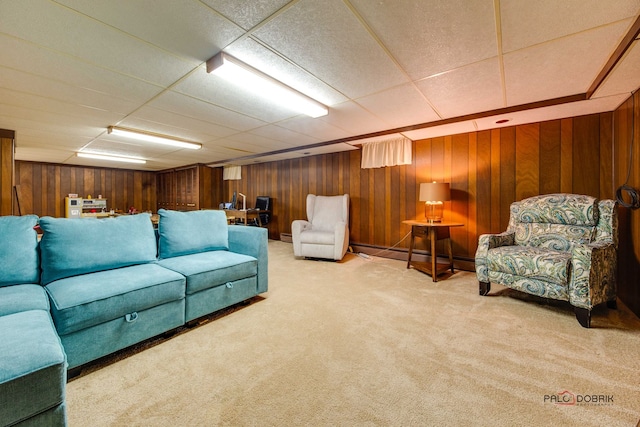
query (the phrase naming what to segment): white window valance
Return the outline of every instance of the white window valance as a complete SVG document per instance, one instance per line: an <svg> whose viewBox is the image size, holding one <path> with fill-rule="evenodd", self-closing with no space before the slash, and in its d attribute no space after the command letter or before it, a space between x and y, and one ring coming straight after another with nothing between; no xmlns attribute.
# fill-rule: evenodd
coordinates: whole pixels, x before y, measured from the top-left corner
<svg viewBox="0 0 640 427"><path fill-rule="evenodd" d="M392 139L363 143L362 148L362 155L361 168L374 168L399 165L406 165L412 163L412 141L407 138L396 138Z"/></svg>
<svg viewBox="0 0 640 427"><path fill-rule="evenodd" d="M237 165L227 165L223 167L223 180L240 180L241 178L241 166Z"/></svg>

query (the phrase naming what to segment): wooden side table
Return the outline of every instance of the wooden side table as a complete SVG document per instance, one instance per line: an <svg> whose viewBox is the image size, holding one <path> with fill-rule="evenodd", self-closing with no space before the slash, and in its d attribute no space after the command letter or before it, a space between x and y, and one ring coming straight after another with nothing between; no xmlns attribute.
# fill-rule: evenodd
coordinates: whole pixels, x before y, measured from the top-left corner
<svg viewBox="0 0 640 427"><path fill-rule="evenodd" d="M450 227L464 226L460 223L436 222L433 223L425 221L406 220L402 223L412 226L408 257L407 268L413 267L418 270L432 276L433 282L437 282L437 276L450 268L452 273L454 273L453 262L452 248L450 236ZM430 244L431 262L412 261L412 255L416 237L429 238ZM448 263L438 263L437 258L436 241L447 239L446 247L447 246L449 258Z"/></svg>

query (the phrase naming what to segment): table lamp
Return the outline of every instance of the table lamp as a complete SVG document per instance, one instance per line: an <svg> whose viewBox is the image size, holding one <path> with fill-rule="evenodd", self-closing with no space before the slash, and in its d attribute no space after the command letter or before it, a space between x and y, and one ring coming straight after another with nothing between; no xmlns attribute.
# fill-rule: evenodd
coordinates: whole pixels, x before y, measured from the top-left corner
<svg viewBox="0 0 640 427"><path fill-rule="evenodd" d="M441 222L443 213L443 202L450 200L450 187L449 183L438 183L434 181L431 183L421 183L420 188L419 201L425 201L425 217L428 222Z"/></svg>

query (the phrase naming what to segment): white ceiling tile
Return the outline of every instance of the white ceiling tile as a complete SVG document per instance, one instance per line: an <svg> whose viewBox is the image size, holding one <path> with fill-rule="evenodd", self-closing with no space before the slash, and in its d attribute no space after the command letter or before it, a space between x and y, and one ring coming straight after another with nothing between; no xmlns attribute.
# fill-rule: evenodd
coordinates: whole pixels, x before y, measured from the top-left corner
<svg viewBox="0 0 640 427"><path fill-rule="evenodd" d="M640 41L635 40L630 49L622 59L615 67L613 71L604 81L594 94L594 97L602 97L617 94L630 94L640 88Z"/></svg>
<svg viewBox="0 0 640 427"><path fill-rule="evenodd" d="M161 91L161 87L144 81L90 64L62 53L53 51L31 43L0 34L0 51L12 53L3 57L2 66L25 73L27 79L31 75L45 78L60 84L64 84L82 91L87 91L93 93L98 97L105 95L132 101L138 104L143 103L157 94Z"/></svg>
<svg viewBox="0 0 640 427"><path fill-rule="evenodd" d="M443 118L447 118L469 114L480 111L486 111L505 107L504 103L499 61L497 57L466 66L419 81L416 84Z"/></svg>
<svg viewBox="0 0 640 427"><path fill-rule="evenodd" d="M71 157L75 155L66 150L59 149L56 147L44 147L32 146L26 147L16 146L15 153L15 159L22 161L40 161L44 158L48 159L47 162L56 163L64 163Z"/></svg>
<svg viewBox="0 0 640 427"><path fill-rule="evenodd" d="M54 120L45 121L40 119L46 117L36 112L23 110L12 108L7 109L5 105L0 104L0 129L8 129L16 131L16 140L22 144L26 143L20 135L33 135L32 141L35 141L37 137L48 135L55 135L56 137L51 139L47 138L42 140L48 144L55 145L55 140L62 138L72 141L76 141L76 138L88 142L101 132L101 128L85 126L73 126ZM44 157L42 160L47 161Z"/></svg>
<svg viewBox="0 0 640 427"><path fill-rule="evenodd" d="M142 40L162 49L189 60L200 62L205 61L244 33L242 29L199 1L190 1L124 0L97 1L93 0L56 0L57 2ZM146 16L141 21L140 16Z"/></svg>
<svg viewBox="0 0 640 427"><path fill-rule="evenodd" d="M130 100L120 99L112 95L93 91L81 87L77 87L61 82L7 68L0 66L0 91L2 95L3 102L26 106L37 103L43 110L45 106L34 97L45 99L49 104L53 104L54 111L72 110L67 113L79 112L83 109L90 108L114 113L121 116L125 115L136 108L138 104ZM24 102L20 103L19 98L23 98Z"/></svg>
<svg viewBox="0 0 640 427"><path fill-rule="evenodd" d="M286 129L277 125L269 125L255 129L250 132L253 135L257 135L284 143L290 146L295 146L306 145L320 142L320 140L316 138Z"/></svg>
<svg viewBox="0 0 640 427"><path fill-rule="evenodd" d="M199 120L206 121L213 124L222 125L238 131L245 131L265 125L268 123L251 117L244 114L238 113L174 91L167 91L151 101L146 105L159 109L179 114Z"/></svg>
<svg viewBox="0 0 640 427"><path fill-rule="evenodd" d="M135 129L139 129L163 134L179 138L183 138L195 142L204 142L210 140L235 134L237 131L227 127L171 112L149 107L143 107L128 117L120 123L123 126Z"/></svg>
<svg viewBox="0 0 640 427"><path fill-rule="evenodd" d="M428 122L440 119L438 115L433 109L425 98L416 88L413 84L409 83L404 85L395 87L385 91L356 100L357 103L376 116L389 128L393 128Z"/></svg>
<svg viewBox="0 0 640 427"><path fill-rule="evenodd" d="M302 0L257 30L254 35L286 58L297 64L340 92L351 98L356 98L380 91L388 87L405 83L407 79L379 45L368 33L344 2L337 0Z"/></svg>
<svg viewBox="0 0 640 427"><path fill-rule="evenodd" d="M613 24L549 42L513 52L504 56L504 64L507 93L507 104L511 106L586 92L601 68L603 67L618 43L613 41L629 26L626 21ZM594 56L600 58L600 61L593 61Z"/></svg>
<svg viewBox="0 0 640 427"><path fill-rule="evenodd" d="M239 156L264 152L268 152L291 148L292 144L275 139L270 138L266 136L252 133L241 133L222 140L216 141L218 145L231 150L237 151Z"/></svg>
<svg viewBox="0 0 640 427"><path fill-rule="evenodd" d="M291 130L298 133L308 135L323 141L330 141L348 137L350 133L331 124L315 118L316 119L306 116L299 116L297 117L278 122L278 126Z"/></svg>
<svg viewBox="0 0 640 427"><path fill-rule="evenodd" d="M17 102L10 106L6 104L0 104L0 123L5 120L24 120L33 123L28 127L38 129L44 126L61 134L74 133L79 133L89 136L95 136L107 128L105 124L119 119L121 116L79 106L75 109L74 106L62 105L55 101L44 99L39 99L39 109L35 109L22 106ZM19 93L21 100L29 97ZM60 107L57 111L55 107Z"/></svg>
<svg viewBox="0 0 640 427"><path fill-rule="evenodd" d="M428 0L400 0L390 1L350 0L357 10L414 81L415 80L498 55L496 31L493 0L452 0L448 1Z"/></svg>
<svg viewBox="0 0 640 427"><path fill-rule="evenodd" d="M15 141L16 147L29 147L52 148L74 151L79 150L93 139L91 138L70 134L61 135L49 132L45 129L35 129L23 128L23 130L16 134L16 139Z"/></svg>
<svg viewBox="0 0 640 427"><path fill-rule="evenodd" d="M640 11L640 3L636 0L610 0L606 1L598 0L540 0L532 1L510 0L500 0L500 6L503 52L509 52L618 21L636 17Z"/></svg>
<svg viewBox="0 0 640 427"><path fill-rule="evenodd" d="M290 0L263 0L259 1L251 0L236 0L232 1L224 0L202 0L203 2L219 12L238 25L247 30L252 28L290 2Z"/></svg>
<svg viewBox="0 0 640 427"><path fill-rule="evenodd" d="M204 148L200 150L182 150L172 153L161 154L153 157L153 161L170 161L177 162L178 165L182 165L198 163L205 163L219 159L228 158L229 154L228 150L212 149Z"/></svg>
<svg viewBox="0 0 640 427"><path fill-rule="evenodd" d="M383 130L387 129L384 123L381 123L379 118L366 110L355 102L346 102L332 107L328 115L316 119L330 124L346 131L351 135L359 135Z"/></svg>
<svg viewBox="0 0 640 427"><path fill-rule="evenodd" d="M60 5L44 0L25 0L18 2L3 2L0 32L38 44L50 49L88 62L95 65L157 84L166 85L173 83L196 66L197 62L187 61L106 25L89 18Z"/></svg>

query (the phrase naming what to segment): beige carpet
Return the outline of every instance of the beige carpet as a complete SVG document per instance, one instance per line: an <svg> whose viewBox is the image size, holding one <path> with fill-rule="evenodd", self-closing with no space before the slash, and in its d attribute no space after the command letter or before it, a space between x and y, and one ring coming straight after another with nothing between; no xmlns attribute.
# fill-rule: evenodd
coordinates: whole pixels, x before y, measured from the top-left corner
<svg viewBox="0 0 640 427"><path fill-rule="evenodd" d="M406 268L406 262L375 257L367 260L349 253L341 263L295 259L289 242L269 242L270 291L250 304L137 353L89 371L67 384L68 417L71 426L516 426L635 426L640 419L640 320L621 304L619 310L596 309L590 330L582 328L566 303L540 301L503 288L493 289L489 297L479 297L474 273L460 272L434 284L429 276ZM575 399L573 405L558 405L558 396Z"/></svg>

